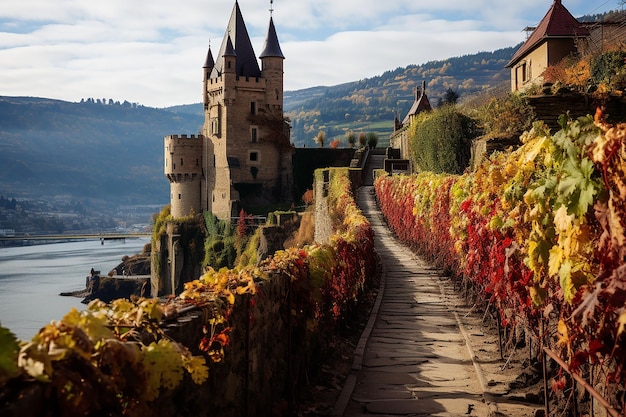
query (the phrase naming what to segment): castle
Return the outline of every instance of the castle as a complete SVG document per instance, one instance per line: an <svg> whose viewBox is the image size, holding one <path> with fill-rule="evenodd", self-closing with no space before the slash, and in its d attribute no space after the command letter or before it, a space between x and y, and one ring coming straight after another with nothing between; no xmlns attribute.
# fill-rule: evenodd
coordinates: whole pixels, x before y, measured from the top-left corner
<svg viewBox="0 0 626 417"><path fill-rule="evenodd" d="M171 217L178 218L205 211L211 212L220 219L227 220L238 215L240 209L250 205L261 205L279 202L291 201L292 179L290 128L283 115L283 56L271 14L263 51L260 55L261 69L256 57L237 0L235 2L216 61L214 60L210 45L204 65L202 93L205 119L200 135L166 135L164 142L164 172L170 183Z"/></svg>

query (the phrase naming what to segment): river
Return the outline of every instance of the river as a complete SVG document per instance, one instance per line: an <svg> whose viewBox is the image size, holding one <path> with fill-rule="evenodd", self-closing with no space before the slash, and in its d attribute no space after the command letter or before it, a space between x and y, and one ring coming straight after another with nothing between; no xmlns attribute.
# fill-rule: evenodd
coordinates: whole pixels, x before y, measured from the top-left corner
<svg viewBox="0 0 626 417"><path fill-rule="evenodd" d="M53 320L59 320L74 307L82 311L87 306L81 303L81 298L59 295L60 293L84 289L86 276L92 267L105 275L120 263L123 256L140 253L149 239L112 240L105 241L103 246L98 240L79 241L18 247L0 248L0 325L11 330L21 340L30 340L41 327Z"/></svg>

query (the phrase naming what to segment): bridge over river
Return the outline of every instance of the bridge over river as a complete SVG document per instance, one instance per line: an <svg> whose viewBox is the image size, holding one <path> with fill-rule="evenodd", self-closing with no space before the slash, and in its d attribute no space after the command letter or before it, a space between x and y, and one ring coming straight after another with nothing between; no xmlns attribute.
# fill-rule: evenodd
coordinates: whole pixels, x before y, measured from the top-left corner
<svg viewBox="0 0 626 417"><path fill-rule="evenodd" d="M33 235L29 234L12 236L0 236L0 241L49 241L82 240L100 240L103 245L105 240L122 240L134 238L142 238L151 237L150 233L143 232L131 233L110 233L88 233L66 234L51 234Z"/></svg>

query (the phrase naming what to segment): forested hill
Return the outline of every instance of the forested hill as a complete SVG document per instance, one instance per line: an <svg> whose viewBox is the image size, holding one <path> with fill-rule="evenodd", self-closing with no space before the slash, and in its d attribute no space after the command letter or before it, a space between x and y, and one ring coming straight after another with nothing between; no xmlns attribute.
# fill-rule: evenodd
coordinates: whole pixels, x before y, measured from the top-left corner
<svg viewBox="0 0 626 417"><path fill-rule="evenodd" d="M133 104L91 99L76 103L41 98L0 96L0 194L10 197L64 194L86 198L100 198L122 203L141 204L166 203L169 199L168 183L163 174L163 136L171 134L194 134L200 131L203 122L202 103L158 109ZM508 82L509 73L504 67L517 47L513 47L491 52L486 52L392 70L376 77L330 87L314 87L285 93L285 109L292 122L292 140L296 146L314 147L313 137L321 130L326 131L328 144L335 138L342 139L345 147L345 131L350 128L356 132L377 132L383 146L392 130L394 116L404 117L414 99L415 89L425 80L431 104L435 105L449 87L457 91L461 98Z"/></svg>
<svg viewBox="0 0 626 417"><path fill-rule="evenodd" d="M319 86L298 90L285 92L284 105L286 115L291 119L292 129L291 137L294 144L299 147L305 146L312 147L317 146L313 139L321 129L326 132L326 142L330 143L335 138L343 141L343 146L347 146L345 132L350 129L356 132L376 132L383 144L392 131L394 116L403 119L413 103L415 96L415 88L420 87L423 80L427 86L426 91L432 105L435 106L449 88L457 92L461 101L471 96L504 85L508 90L510 81L510 70L504 68L520 45L489 52L483 52L410 66L388 71L379 76L333 86ZM199 105L188 105L171 108L181 112L190 112L201 115L202 109Z"/></svg>
<svg viewBox="0 0 626 417"><path fill-rule="evenodd" d="M0 97L0 193L6 196L39 196L63 194L77 197L109 200L115 204L159 204L169 202L169 186L163 172L163 136L170 134L197 134L202 124L202 118L195 115L145 107L129 103L116 103L90 100L79 103L28 97Z"/></svg>
<svg viewBox="0 0 626 417"><path fill-rule="evenodd" d="M292 141L298 146L316 146L313 139L321 129L325 131L328 144L335 138L342 140L346 146L345 132L349 129L366 132L375 131L383 142L387 139L393 128L394 115L403 119L415 99L415 88L420 87L423 80L426 84L426 93L434 107L449 88L457 92L462 99L476 93L488 90L504 83L508 86L510 78L510 70L504 68L520 45L491 52L484 52L395 69L375 77L331 87L317 87L285 93L285 110L292 123Z"/></svg>

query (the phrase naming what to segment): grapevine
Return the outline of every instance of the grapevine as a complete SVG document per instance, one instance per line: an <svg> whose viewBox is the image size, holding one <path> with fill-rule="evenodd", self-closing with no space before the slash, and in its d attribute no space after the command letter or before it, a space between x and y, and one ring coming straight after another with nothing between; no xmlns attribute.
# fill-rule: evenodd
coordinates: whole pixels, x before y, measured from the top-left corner
<svg viewBox="0 0 626 417"><path fill-rule="evenodd" d="M333 332L346 314L354 305L368 278L374 275L375 267L372 229L354 202L347 170L332 170L329 202L333 220L334 235L328 243L279 251L256 267L214 270L209 268L203 276L185 284L182 294L163 303L157 299L116 300L108 304L95 299L85 311L72 310L61 320L51 322L29 341L20 343L7 329L0 327L0 387L15 380L36 381L53 387L58 396L58 406L65 415L149 415L161 396L170 394L187 378L195 384L204 384L209 375L208 357L213 362L223 361L234 337L232 315L240 297L247 296L251 307L259 295L260 282L286 276L290 282L292 325L304 330L302 346L311 348L310 340ZM188 308L204 309L208 313L199 345L186 347L166 335L163 324ZM248 324L254 324L256 318L251 316ZM191 354L191 350L202 352L198 355Z"/></svg>
<svg viewBox="0 0 626 417"><path fill-rule="evenodd" d="M536 331L538 321L551 315L558 317L558 328L552 341L574 370L587 363L604 364L607 382L625 385L626 378L626 262L626 124L608 125L599 112L595 118L587 117L571 120L565 116L560 118L561 130L552 135L541 121L521 137L522 145L516 150L493 154L472 172L457 176L442 176L426 173L410 176L385 176L377 178L375 185L378 200L388 223L400 238L434 260L445 254L446 262L440 263L450 270L471 280L500 311L500 316L505 326L521 322Z"/></svg>

